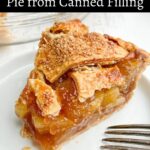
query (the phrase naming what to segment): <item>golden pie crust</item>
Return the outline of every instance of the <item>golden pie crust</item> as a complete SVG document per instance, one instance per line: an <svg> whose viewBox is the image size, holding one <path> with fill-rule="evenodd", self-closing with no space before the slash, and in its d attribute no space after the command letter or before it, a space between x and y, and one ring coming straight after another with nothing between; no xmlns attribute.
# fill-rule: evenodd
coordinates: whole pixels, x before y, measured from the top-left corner
<svg viewBox="0 0 150 150"><path fill-rule="evenodd" d="M89 33L86 26L80 24L82 23L76 20L73 20L68 23L64 23L57 25L57 24L53 27L48 30L48 29L44 32L40 42L38 54L37 54L35 62L35 66L45 74L47 79L51 82L55 81L62 75L71 68L81 65L90 64L90 63L99 64L112 64L118 61L128 55L128 51L109 39L102 35L97 33ZM61 26L61 30L59 30L59 33L55 32L53 34L53 29L57 30L55 29L60 26ZM70 31L66 33L66 24L70 24L68 26L68 31L70 26ZM63 30L63 26L64 24L64 29Z"/></svg>
<svg viewBox="0 0 150 150"><path fill-rule="evenodd" d="M53 27L47 29L43 33L39 45L39 49L35 59L35 67L31 72L26 85L19 98L15 106L17 115L23 120L24 124L22 132L30 137L37 143L40 145L41 150L55 150L61 147L60 145L76 135L77 135L99 122L114 112L118 110L127 103L131 96L138 80L142 72L150 62L150 54L139 48L133 44L107 35L102 35L98 33L91 33L88 31L88 27L83 24L78 20L69 20L71 21L55 23Z"/></svg>

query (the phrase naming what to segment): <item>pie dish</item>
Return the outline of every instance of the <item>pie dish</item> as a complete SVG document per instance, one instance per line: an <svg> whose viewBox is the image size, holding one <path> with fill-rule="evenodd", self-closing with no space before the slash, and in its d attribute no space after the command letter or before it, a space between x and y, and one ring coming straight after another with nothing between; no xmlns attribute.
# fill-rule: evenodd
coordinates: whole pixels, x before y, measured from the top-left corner
<svg viewBox="0 0 150 150"><path fill-rule="evenodd" d="M118 110L128 102L131 97L136 86L136 84L142 72L150 62L150 54L139 48L135 45L117 38L112 37L108 35L102 35L98 33L90 33L86 25L82 24L79 20L72 20L65 22L55 23L53 27L47 29L43 32L41 40L40 40L38 52L35 59L35 67L30 74L26 85L16 103L15 108L17 116L23 120L24 124L21 134L31 138L40 145L41 150L57 150L65 142L103 120L114 112Z"/></svg>
<svg viewBox="0 0 150 150"><path fill-rule="evenodd" d="M1 13L0 11L0 17L5 17L6 15L6 13Z"/></svg>
<svg viewBox="0 0 150 150"><path fill-rule="evenodd" d="M0 11L0 45L3 43L10 42L11 40L11 34L9 28L8 30L8 26L6 26L7 14L8 13L1 13Z"/></svg>

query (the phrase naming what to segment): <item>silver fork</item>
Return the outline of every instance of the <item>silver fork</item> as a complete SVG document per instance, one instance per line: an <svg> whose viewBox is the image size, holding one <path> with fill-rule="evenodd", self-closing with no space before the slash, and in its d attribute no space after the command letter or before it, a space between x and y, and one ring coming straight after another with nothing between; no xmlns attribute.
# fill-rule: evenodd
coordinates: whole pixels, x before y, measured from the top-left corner
<svg viewBox="0 0 150 150"><path fill-rule="evenodd" d="M150 150L150 124L132 124L128 125L121 125L111 126L106 129L105 134L107 137L103 139L102 140L104 144L104 145L99 148L102 150ZM119 137L120 136L122 137ZM133 136L135 137L132 137Z"/></svg>

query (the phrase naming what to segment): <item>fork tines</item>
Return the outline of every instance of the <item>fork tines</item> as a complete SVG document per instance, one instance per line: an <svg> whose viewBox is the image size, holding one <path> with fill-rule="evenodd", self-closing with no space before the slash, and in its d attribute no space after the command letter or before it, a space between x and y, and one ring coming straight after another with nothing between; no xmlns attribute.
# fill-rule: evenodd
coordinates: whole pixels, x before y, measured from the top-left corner
<svg viewBox="0 0 150 150"><path fill-rule="evenodd" d="M128 129L126 128L131 129L150 129L150 124L132 124L128 125L121 125L111 126L107 128L109 129Z"/></svg>
<svg viewBox="0 0 150 150"><path fill-rule="evenodd" d="M101 150L150 150L148 149L143 148L131 147L125 146L121 146L115 145L117 146L111 145L104 145L106 146L101 146Z"/></svg>
<svg viewBox="0 0 150 150"><path fill-rule="evenodd" d="M150 128L150 124L131 124L129 125L120 125L112 126L108 127L106 133L105 131L105 135L110 136L116 136L114 137L108 137L101 140L107 144L101 147L102 150L104 149L109 150L150 150ZM136 136L137 138L130 137L130 139L129 136ZM128 136L129 137L125 137L118 137L120 136ZM149 139L143 139L144 138L149 137ZM144 137L142 138L141 140L141 137ZM117 138L115 137L118 136Z"/></svg>

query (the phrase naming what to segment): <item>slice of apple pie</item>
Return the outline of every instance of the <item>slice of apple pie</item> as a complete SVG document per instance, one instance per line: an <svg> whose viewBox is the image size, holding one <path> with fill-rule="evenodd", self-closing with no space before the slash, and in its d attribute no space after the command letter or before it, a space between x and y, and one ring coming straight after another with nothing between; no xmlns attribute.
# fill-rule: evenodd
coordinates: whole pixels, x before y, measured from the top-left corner
<svg viewBox="0 0 150 150"><path fill-rule="evenodd" d="M136 85L141 73L150 62L150 55L133 44L117 38L114 38L108 35L102 35L98 33L90 33L87 27L78 20L72 20L70 21L57 23L52 27L43 32L39 45L39 49L35 59L35 67L31 72L26 85L17 102L15 107L16 109L16 114L24 121L23 133L31 137L35 142L39 144L42 150L55 150L59 148L61 144L77 134L94 125L123 106L130 98Z"/></svg>

